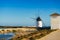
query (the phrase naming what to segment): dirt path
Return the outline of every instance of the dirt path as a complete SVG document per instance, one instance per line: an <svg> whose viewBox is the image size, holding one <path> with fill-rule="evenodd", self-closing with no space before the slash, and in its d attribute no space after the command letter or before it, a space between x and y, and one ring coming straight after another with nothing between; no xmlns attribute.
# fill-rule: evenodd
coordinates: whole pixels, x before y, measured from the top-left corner
<svg viewBox="0 0 60 40"><path fill-rule="evenodd" d="M51 33L46 36L36 40L60 40L60 30L56 30L58 31L55 31Z"/></svg>

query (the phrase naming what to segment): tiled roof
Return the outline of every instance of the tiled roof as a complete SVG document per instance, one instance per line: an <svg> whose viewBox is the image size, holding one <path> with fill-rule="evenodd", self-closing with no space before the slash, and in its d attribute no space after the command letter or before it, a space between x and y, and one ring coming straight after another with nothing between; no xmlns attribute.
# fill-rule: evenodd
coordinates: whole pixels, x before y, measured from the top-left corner
<svg viewBox="0 0 60 40"><path fill-rule="evenodd" d="M56 13L54 13L49 16L60 16L60 14Z"/></svg>

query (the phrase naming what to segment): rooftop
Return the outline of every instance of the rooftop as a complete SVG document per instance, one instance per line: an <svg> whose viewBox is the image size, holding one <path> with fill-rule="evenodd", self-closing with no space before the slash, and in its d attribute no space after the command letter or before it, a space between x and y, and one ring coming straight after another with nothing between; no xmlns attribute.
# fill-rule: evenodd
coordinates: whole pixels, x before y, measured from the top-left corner
<svg viewBox="0 0 60 40"><path fill-rule="evenodd" d="M49 16L60 16L60 14L56 13L54 13Z"/></svg>

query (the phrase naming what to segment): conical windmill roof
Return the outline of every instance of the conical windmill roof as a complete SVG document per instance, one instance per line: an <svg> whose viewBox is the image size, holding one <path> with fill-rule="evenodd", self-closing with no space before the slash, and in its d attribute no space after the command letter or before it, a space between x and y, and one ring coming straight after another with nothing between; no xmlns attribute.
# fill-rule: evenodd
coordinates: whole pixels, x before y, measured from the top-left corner
<svg viewBox="0 0 60 40"><path fill-rule="evenodd" d="M41 21L41 18L39 17L38 16L36 20L38 21Z"/></svg>

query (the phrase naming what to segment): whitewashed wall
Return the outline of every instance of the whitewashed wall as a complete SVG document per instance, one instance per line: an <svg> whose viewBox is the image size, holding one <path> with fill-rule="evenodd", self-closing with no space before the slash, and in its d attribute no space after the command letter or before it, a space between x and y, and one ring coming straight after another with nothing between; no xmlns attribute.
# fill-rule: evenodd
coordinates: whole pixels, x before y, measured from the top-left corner
<svg viewBox="0 0 60 40"><path fill-rule="evenodd" d="M60 16L56 16L55 19L52 15L51 18L51 29L60 29Z"/></svg>

